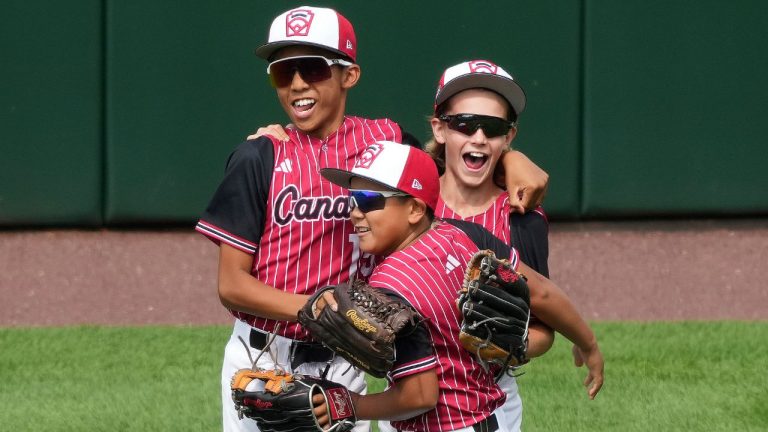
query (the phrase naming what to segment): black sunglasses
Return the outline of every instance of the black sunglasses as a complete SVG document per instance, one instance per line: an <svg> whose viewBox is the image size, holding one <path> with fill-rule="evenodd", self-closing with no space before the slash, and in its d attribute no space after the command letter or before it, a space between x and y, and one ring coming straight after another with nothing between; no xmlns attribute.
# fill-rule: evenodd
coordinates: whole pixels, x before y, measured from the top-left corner
<svg viewBox="0 0 768 432"><path fill-rule="evenodd" d="M350 211L358 207L362 213L367 213L371 211L383 209L387 198L396 196L400 196L404 197L409 196L407 193L399 191L381 191L359 190L350 190L349 201L349 205Z"/></svg>
<svg viewBox="0 0 768 432"><path fill-rule="evenodd" d="M440 115L438 119L447 123L449 128L456 131L469 136L473 135L478 129L482 129L487 138L492 138L502 136L507 134L511 128L515 126L515 123L502 118L492 116L463 113L452 115Z"/></svg>
<svg viewBox="0 0 768 432"><path fill-rule="evenodd" d="M288 86L291 83L297 70L305 83L314 83L323 81L328 79L332 76L331 65L338 65L346 67L352 65L351 62L339 59L329 59L322 56L296 56L278 60L269 64L267 70L272 86L276 88Z"/></svg>

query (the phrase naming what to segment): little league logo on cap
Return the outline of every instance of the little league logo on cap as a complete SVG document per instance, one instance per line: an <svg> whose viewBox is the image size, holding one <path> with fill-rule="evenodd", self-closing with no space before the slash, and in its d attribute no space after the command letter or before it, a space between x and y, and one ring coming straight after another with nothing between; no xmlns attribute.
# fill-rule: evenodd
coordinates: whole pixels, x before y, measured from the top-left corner
<svg viewBox="0 0 768 432"><path fill-rule="evenodd" d="M331 8L320 8L308 6L302 6L283 13L272 21L268 38L268 42L256 49L256 54L260 57L269 60L274 53L281 48L293 45L304 45L318 47L341 55L350 59L354 62L356 58L356 37L351 23L343 16Z"/></svg>
<svg viewBox="0 0 768 432"><path fill-rule="evenodd" d="M525 93L509 73L491 61L483 60L472 60L449 67L444 72L439 82L435 98L435 108L459 92L473 88L482 88L496 92L506 99L517 115L521 114L525 107L526 101Z"/></svg>
<svg viewBox="0 0 768 432"><path fill-rule="evenodd" d="M498 66L488 61L482 60L475 60L467 63L471 73L483 73L498 74ZM506 72L503 73L506 74Z"/></svg>
<svg viewBox="0 0 768 432"><path fill-rule="evenodd" d="M298 9L289 12L286 16L286 37L304 36L308 36L309 31L314 17L314 12L307 9Z"/></svg>
<svg viewBox="0 0 768 432"><path fill-rule="evenodd" d="M383 145L378 142L368 146L364 152L360 155L355 164L355 168L363 168L368 169L383 149Z"/></svg>
<svg viewBox="0 0 768 432"><path fill-rule="evenodd" d="M394 190L399 190L422 200L432 209L436 209L439 193L439 177L436 166L432 158L425 152L412 146L386 141L379 141L371 145L361 154L351 171L329 168L321 169L322 176L333 183L346 188L350 187L351 179L355 177L369 180Z"/></svg>

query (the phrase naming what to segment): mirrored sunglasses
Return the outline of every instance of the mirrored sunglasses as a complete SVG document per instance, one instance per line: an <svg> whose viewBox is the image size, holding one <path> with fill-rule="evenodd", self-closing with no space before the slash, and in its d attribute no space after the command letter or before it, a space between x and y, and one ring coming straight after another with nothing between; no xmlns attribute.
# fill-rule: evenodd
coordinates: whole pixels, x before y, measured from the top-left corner
<svg viewBox="0 0 768 432"><path fill-rule="evenodd" d="M482 129L487 138L492 138L506 135L511 128L515 126L515 123L502 118L491 116L475 114L460 113L453 115L439 115L439 120L447 123L449 128L456 131L469 136L473 135L478 129Z"/></svg>
<svg viewBox="0 0 768 432"><path fill-rule="evenodd" d="M278 60L269 64L267 68L271 83L273 87L285 87L291 83L297 71L306 83L314 83L323 81L328 79L332 76L331 65L338 65L346 67L353 64L348 61L340 59L329 59L322 56L295 56Z"/></svg>
<svg viewBox="0 0 768 432"><path fill-rule="evenodd" d="M371 211L383 209L387 198L398 196L406 197L411 195L404 192L398 191L381 191L359 190L350 190L349 203L350 211L351 211L358 207L362 213L367 213Z"/></svg>

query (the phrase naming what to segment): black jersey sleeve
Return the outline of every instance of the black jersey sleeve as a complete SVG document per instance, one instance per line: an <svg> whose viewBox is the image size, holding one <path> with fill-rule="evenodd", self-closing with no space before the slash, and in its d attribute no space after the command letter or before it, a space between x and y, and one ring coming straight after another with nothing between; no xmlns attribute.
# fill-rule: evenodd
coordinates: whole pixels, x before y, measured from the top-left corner
<svg viewBox="0 0 768 432"><path fill-rule="evenodd" d="M460 229L468 235L478 247L481 250L490 249L499 259L509 259L511 254L510 251L510 245L508 245L502 240L498 238L481 225L472 222L448 218L445 218L444 221L453 225Z"/></svg>
<svg viewBox="0 0 768 432"><path fill-rule="evenodd" d="M437 366L437 362L432 340L428 330L424 322L420 322L413 326L407 326L398 333L395 339L395 346L396 358L390 375L394 380L426 370L433 368ZM388 289L378 288L389 297L408 303L407 300L395 292Z"/></svg>
<svg viewBox="0 0 768 432"><path fill-rule="evenodd" d="M274 149L272 141L266 135L253 140L247 141L239 145L230 155L227 162L224 177L198 223L197 230L217 242L223 241L249 253L254 253L260 241L266 221L266 208L273 171L274 161Z"/></svg>
<svg viewBox="0 0 768 432"><path fill-rule="evenodd" d="M413 135L408 132L404 130L400 126L401 130L402 140L402 144L404 144L421 149L423 149L422 143Z"/></svg>
<svg viewBox="0 0 768 432"><path fill-rule="evenodd" d="M548 259L549 252L548 243L548 236L549 228L548 223L544 216L534 211L523 214L514 213L510 215L510 227L512 244L519 253L521 260L527 265L545 277L549 278Z"/></svg>

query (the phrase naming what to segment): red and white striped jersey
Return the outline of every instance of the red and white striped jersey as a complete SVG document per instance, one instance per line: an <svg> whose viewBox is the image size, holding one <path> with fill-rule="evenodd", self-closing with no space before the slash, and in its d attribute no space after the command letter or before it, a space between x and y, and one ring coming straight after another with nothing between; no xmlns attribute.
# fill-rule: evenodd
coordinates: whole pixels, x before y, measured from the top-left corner
<svg viewBox="0 0 768 432"><path fill-rule="evenodd" d="M371 285L392 290L404 297L426 318L425 323L434 344L440 395L436 408L416 417L391 423L398 429L413 431L446 431L470 426L487 418L505 401L505 394L495 383L493 375L485 370L459 342L460 317L455 301L462 284L467 263L479 248L474 240L466 233L457 227L445 222L440 222L409 246L384 258L374 271L369 281ZM512 248L510 259L516 269L519 263L517 252Z"/></svg>
<svg viewBox="0 0 768 432"><path fill-rule="evenodd" d="M239 155L237 149L230 158L225 178L195 229L217 242L222 242L254 255L252 275L261 281L283 291L299 294L312 294L320 287L349 280L352 274L369 275L372 269L372 257L360 258L358 239L350 223L346 190L322 178L318 170L328 167L351 170L356 158L370 144L378 140L402 141L402 132L399 125L387 119L373 120L347 116L339 129L324 140L311 137L295 129L287 129L290 139L284 142L270 138L274 149L272 165L260 166L268 157ZM233 310L233 315L253 326L272 333L278 321L265 319ZM298 324L282 322L278 334L293 339L306 339L308 335ZM249 141L245 153L258 152ZM271 169L271 180L263 173Z"/></svg>
<svg viewBox="0 0 768 432"><path fill-rule="evenodd" d="M481 225L507 244L517 249L523 262L544 276L549 277L548 258L549 253L548 238L549 225L547 215L541 205L523 215L511 212L508 192L502 191L489 208L479 214L463 217L457 213L439 197L435 213L436 217L457 219L475 223Z"/></svg>
<svg viewBox="0 0 768 432"><path fill-rule="evenodd" d="M497 198L491 206L483 212L466 218L454 212L454 210L447 206L440 196L436 207L435 214L437 217L458 219L479 224L484 227L501 240L510 245L510 232L509 217L510 213L509 198L507 193L503 191Z"/></svg>

